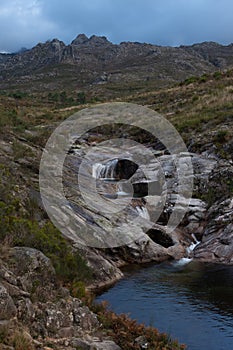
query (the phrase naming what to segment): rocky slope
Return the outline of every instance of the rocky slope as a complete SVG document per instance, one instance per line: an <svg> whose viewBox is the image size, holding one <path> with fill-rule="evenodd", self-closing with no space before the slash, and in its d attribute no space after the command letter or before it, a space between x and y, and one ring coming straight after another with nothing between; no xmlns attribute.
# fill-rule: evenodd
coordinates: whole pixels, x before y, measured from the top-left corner
<svg viewBox="0 0 233 350"><path fill-rule="evenodd" d="M87 204L81 200L80 194L76 187L76 175L78 171L77 164L81 163L80 156L85 158L86 150L79 146L67 157L66 169L64 173L67 197L71 202L79 215L95 224L100 224L103 231L107 230L110 235L111 225L120 225L123 231L124 226L133 215L136 225L130 228L138 238L134 242L127 244L122 248L108 249L108 259L114 256L114 261L119 266L129 262L133 263L155 261L161 261L167 259L179 259L187 255L185 248L197 239L201 242L194 251L194 257L203 261L231 264L233 260L232 219L232 183L233 165L231 161L218 158L214 153L203 152L202 154L190 153L193 170L194 196L190 201L185 215L178 228L170 234L166 233L166 226L176 206L181 210L185 210L186 202L186 187L184 192L180 191L176 165L178 156L180 164L186 164L188 155L164 155L162 151L156 150L156 162L147 164L147 170L152 174L152 178L145 179L138 169L129 180L135 194L124 212L120 211L114 218L106 213L101 217L100 212L89 208ZM145 181L149 186L151 181L155 181L155 176L161 168L165 178L163 184L155 189L158 193L149 193L145 189ZM115 188L113 183L103 184L103 180L99 184L99 193L114 199L114 193L119 192L119 187ZM111 148L102 146L99 152L99 157L111 154ZM126 191L124 195L126 200L129 186L123 182L120 186L120 190ZM125 150L121 149L121 172L125 172L123 161ZM98 164L98 147L95 138L96 161ZM130 148L126 148L128 159L131 152ZM75 232L69 236L75 241ZM150 224L150 220L155 220L158 224ZM92 195L87 188L87 196ZM114 159L113 167L118 166ZM59 216L64 215L64 210ZM112 177L114 167L111 172ZM65 222L68 218L63 218ZM108 163L104 166L109 167Z"/></svg>
<svg viewBox="0 0 233 350"><path fill-rule="evenodd" d="M127 97L128 101L146 105L166 115L182 134L189 150L194 170L194 189L187 213L180 225L171 236L166 234L165 226L176 202L182 207L185 203L184 198L177 198L177 174L175 160L153 139L151 143L141 134L135 136L156 154L157 160L149 165L152 174L158 171L158 163L163 172L162 194L166 186L166 200L163 204L163 211L156 225L146 234L147 229L154 212L153 202L140 171L130 163L120 160L111 171L118 177L123 170L124 177L130 174L125 190L131 185L137 194L130 202L124 215L118 214L111 223L108 216L87 208L80 197L80 193L74 188L77 166L88 153L88 146L98 147L98 143L104 141L107 133L99 130L88 135L68 151L64 171L64 185L67 197L84 223L88 221L106 231L116 224L125 225L128 215L138 220L133 227L139 239L120 247L99 249L95 248L81 248L75 240L75 232L70 231L67 243L70 251L77 250L86 258L89 267L93 269L94 281L88 281L89 289L98 289L123 277L120 267L129 263L157 262L167 259L178 259L187 254L186 247L193 242L193 232L200 243L193 251L194 258L204 261L233 264L232 214L233 184L232 180L233 170L232 156L233 148L233 75L230 71L184 81L180 86L142 94L138 93ZM65 243L56 232L52 243L49 239L54 231L42 230L49 221L41 202L38 185L38 173L40 156L46 141L51 132L71 112L35 95L29 97L5 92L0 98L1 127L0 154L0 221L0 237L2 242L0 273L0 340L4 339L3 349L14 349L16 342L24 342L23 349L46 349L50 348L119 349L117 345L103 333L96 316L64 287L73 287L67 280L61 283L51 261L58 267L56 255L63 268L63 252L70 262L71 256L64 249ZM5 73L10 75L2 83L8 86L15 67L21 66L23 75L15 78L29 83L33 77L44 80L44 66L57 88L53 70L49 68L51 62L76 67L78 51L88 65L92 60L98 69L101 55L108 55L108 46L112 50L125 50L126 60L142 50L142 66L135 67L144 73L146 58L144 48L151 49L151 45L124 43L116 47L104 38L88 39L84 36L79 36L72 45L72 50L59 42L42 44L34 48L35 57L30 56L30 51L14 56L1 55L1 65L6 68ZM214 44L200 44L190 48L182 48L182 52L191 50L198 61L213 69L214 65L206 56L199 60L208 45L209 57L218 57L223 67L228 65L227 53L232 47L220 48ZM97 180L100 194L111 196L116 192L115 184ZM58 209L59 219L66 222L66 211ZM26 76L30 57L34 74ZM98 163L102 163L101 154L111 150L100 148ZM99 52L94 58L88 57L93 48ZM127 70L131 75L134 67L130 65L122 76L127 77ZM186 163L186 154L179 156L182 163ZM101 81L111 84L105 75ZM170 48L156 48L160 50L169 52ZM50 254L50 259L38 249ZM178 48L173 48L175 54L180 52ZM76 53L72 59L69 50ZM122 99L127 99L121 89ZM91 75L86 81L93 81Z"/></svg>
<svg viewBox="0 0 233 350"><path fill-rule="evenodd" d="M6 350L35 349L48 350L52 348L57 349L94 349L119 350L117 338L112 336L118 335L115 323L123 323L122 337L128 338L128 321L119 319L113 314L109 320L103 315L99 319L79 298L74 296L76 290L83 289L83 283L79 284L70 277L70 271L73 267L70 251L77 250L84 256L93 272L94 281L88 282L88 289L95 290L112 283L123 276L119 266L134 262L160 261L169 257L164 247L155 243L149 238L115 250L87 248L83 249L74 242L60 240L58 233L51 231L46 232L46 225L48 218L43 210L38 190L38 161L41 155L41 149L35 142L41 131L35 128L32 135L28 129L23 138L16 132L9 131L7 126L0 142L0 169L1 173L0 182L0 237L2 245L1 252L0 273L0 348ZM140 325L136 333L134 322L130 327L132 334L130 338L131 348L140 349L140 335L146 332ZM168 349L179 348L179 345L173 345L165 340L166 336L161 336L161 350L168 342ZM92 213L94 221L104 219L100 214ZM80 260L76 273L79 278L82 265ZM131 211L136 214L135 210L132 206ZM144 335L143 344L147 341ZM68 271L64 271L67 263ZM67 243L68 250L64 249ZM149 247L144 246L150 242ZM40 250L46 252L45 256ZM111 323L113 328L110 333ZM12 98L8 102L13 103ZM60 218L64 217L65 211Z"/></svg>
<svg viewBox="0 0 233 350"><path fill-rule="evenodd" d="M119 346L105 336L106 340L101 333L101 325L98 320L96 315L78 299L71 296L68 289L62 287L58 283L54 269L49 259L39 251L31 248L21 247L16 247L1 252L0 269L0 336L1 334L0 346L1 350L20 349L24 350L41 349L47 350L52 349L99 349L120 350Z"/></svg>
<svg viewBox="0 0 233 350"><path fill-rule="evenodd" d="M144 43L130 42L123 42L119 45L113 44L104 37L93 36L88 39L84 34L80 34L69 46L56 39L39 44L29 50L14 54L0 54L0 87L5 88L13 87L40 91L43 87L47 90L60 90L66 88L72 89L89 88L91 83L94 87L108 83L111 86L125 85L132 88L136 85L146 85L149 81L158 87L174 82L183 80L191 76L212 72L218 69L226 69L233 65L233 45L225 46L209 42L192 46L170 47L164 47Z"/></svg>

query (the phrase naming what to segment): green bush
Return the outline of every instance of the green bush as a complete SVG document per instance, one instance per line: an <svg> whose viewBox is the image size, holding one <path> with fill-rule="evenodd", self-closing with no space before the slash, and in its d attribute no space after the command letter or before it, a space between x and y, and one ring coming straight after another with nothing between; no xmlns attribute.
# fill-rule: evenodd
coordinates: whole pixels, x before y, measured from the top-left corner
<svg viewBox="0 0 233 350"><path fill-rule="evenodd" d="M58 229L55 228L51 222L48 222L40 228L38 222L22 218L7 216L7 232L10 236L9 240L11 245L24 246L35 248L43 252L46 256L50 258L55 269L59 279L66 283L74 281L89 281L92 277L92 271L87 265L85 260L80 255L77 251L72 251L71 247L67 242ZM6 217L5 219L5 225L6 223ZM1 225L1 218L0 223Z"/></svg>
<svg viewBox="0 0 233 350"><path fill-rule="evenodd" d="M86 97L84 92L79 92L77 95L77 103L80 104L85 104L86 102Z"/></svg>
<svg viewBox="0 0 233 350"><path fill-rule="evenodd" d="M199 78L195 76L192 76L186 79L182 82L180 83L181 87L183 85L189 85L198 81L199 79Z"/></svg>
<svg viewBox="0 0 233 350"><path fill-rule="evenodd" d="M20 91L14 91L16 92L11 92L7 95L10 97L12 97L16 99L21 99L27 96L27 93Z"/></svg>
<svg viewBox="0 0 233 350"><path fill-rule="evenodd" d="M205 83L207 81L208 77L208 75L207 74L203 74L200 78L199 76L198 82L201 83Z"/></svg>
<svg viewBox="0 0 233 350"><path fill-rule="evenodd" d="M216 141L218 143L222 144L226 142L227 134L228 136L228 131L226 130L219 130L216 135L215 134L214 141Z"/></svg>
<svg viewBox="0 0 233 350"><path fill-rule="evenodd" d="M222 77L222 73L220 71L216 71L213 75L214 79L218 80Z"/></svg>
<svg viewBox="0 0 233 350"><path fill-rule="evenodd" d="M71 283L81 281L86 282L92 279L92 271L88 266L86 262L80 254L72 249L72 247L55 226L49 221L41 225L33 218L29 218L27 213L23 207L20 199L16 197L17 191L17 185L14 185L14 179L9 170L0 165L0 243L12 246L25 246L35 248L41 251L50 258L55 269L58 277L63 283Z"/></svg>

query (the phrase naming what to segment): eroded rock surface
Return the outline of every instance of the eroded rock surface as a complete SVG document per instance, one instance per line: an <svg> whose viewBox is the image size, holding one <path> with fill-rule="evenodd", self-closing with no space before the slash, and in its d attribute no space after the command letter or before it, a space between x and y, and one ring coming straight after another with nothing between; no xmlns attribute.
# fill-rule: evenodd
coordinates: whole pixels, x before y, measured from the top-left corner
<svg viewBox="0 0 233 350"><path fill-rule="evenodd" d="M233 263L233 198L230 198L222 202L214 204L209 210L207 219L208 223L204 231L204 232L201 244L196 248L195 253L195 257L203 261L231 264Z"/></svg>
<svg viewBox="0 0 233 350"><path fill-rule="evenodd" d="M30 349L50 349L50 347L62 350L64 349L73 350L79 346L84 349L91 349L116 350L120 349L114 342L108 339L100 339L97 335L100 329L100 325L96 315L78 299L71 296L68 290L60 286L56 281L54 268L51 264L50 260L39 251L35 249L23 247L15 247L2 254L2 258L0 261L0 332L6 332L6 327L8 332L14 334L19 328L21 335L29 329L28 339L31 345ZM47 348L46 344L51 344Z"/></svg>

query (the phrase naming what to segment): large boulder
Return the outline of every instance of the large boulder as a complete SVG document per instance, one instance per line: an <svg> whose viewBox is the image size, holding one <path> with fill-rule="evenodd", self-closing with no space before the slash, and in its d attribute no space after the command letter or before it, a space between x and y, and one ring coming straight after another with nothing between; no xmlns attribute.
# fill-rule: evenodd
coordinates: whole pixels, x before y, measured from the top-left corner
<svg viewBox="0 0 233 350"><path fill-rule="evenodd" d="M233 264L233 198L230 198L220 203L215 203L210 209L208 213L208 223L205 229L201 244L196 247L195 251L195 257L203 261L213 262L217 262L229 264Z"/></svg>

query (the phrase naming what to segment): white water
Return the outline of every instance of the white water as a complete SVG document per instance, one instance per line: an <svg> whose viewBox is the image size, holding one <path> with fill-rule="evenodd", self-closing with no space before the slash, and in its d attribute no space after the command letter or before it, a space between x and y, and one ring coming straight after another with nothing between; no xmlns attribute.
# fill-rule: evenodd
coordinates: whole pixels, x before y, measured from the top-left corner
<svg viewBox="0 0 233 350"><path fill-rule="evenodd" d="M106 166L100 163L95 163L94 165L93 163L92 170L92 177L97 179L100 178L101 174L101 173L105 167Z"/></svg>
<svg viewBox="0 0 233 350"><path fill-rule="evenodd" d="M130 194L124 191L118 191L117 194L119 196L127 196Z"/></svg>
<svg viewBox="0 0 233 350"><path fill-rule="evenodd" d="M184 257L174 263L174 266L183 266L190 263L193 259L192 254L193 256L193 252L196 246L200 243L196 238L194 234L191 235L194 241L191 245L186 248L186 253L187 257Z"/></svg>
<svg viewBox="0 0 233 350"><path fill-rule="evenodd" d="M92 177L96 178L97 179L101 178L112 179L114 180L114 173L118 160L119 159L114 159L105 164L97 163L93 164L92 169Z"/></svg>
<svg viewBox="0 0 233 350"><path fill-rule="evenodd" d="M145 219L149 221L150 220L150 216L148 211L147 208L142 206L143 207L137 206L136 205L136 209L139 215Z"/></svg>
<svg viewBox="0 0 233 350"><path fill-rule="evenodd" d="M192 260L192 258L181 258L181 259L173 263L174 266L183 266L189 264Z"/></svg>

